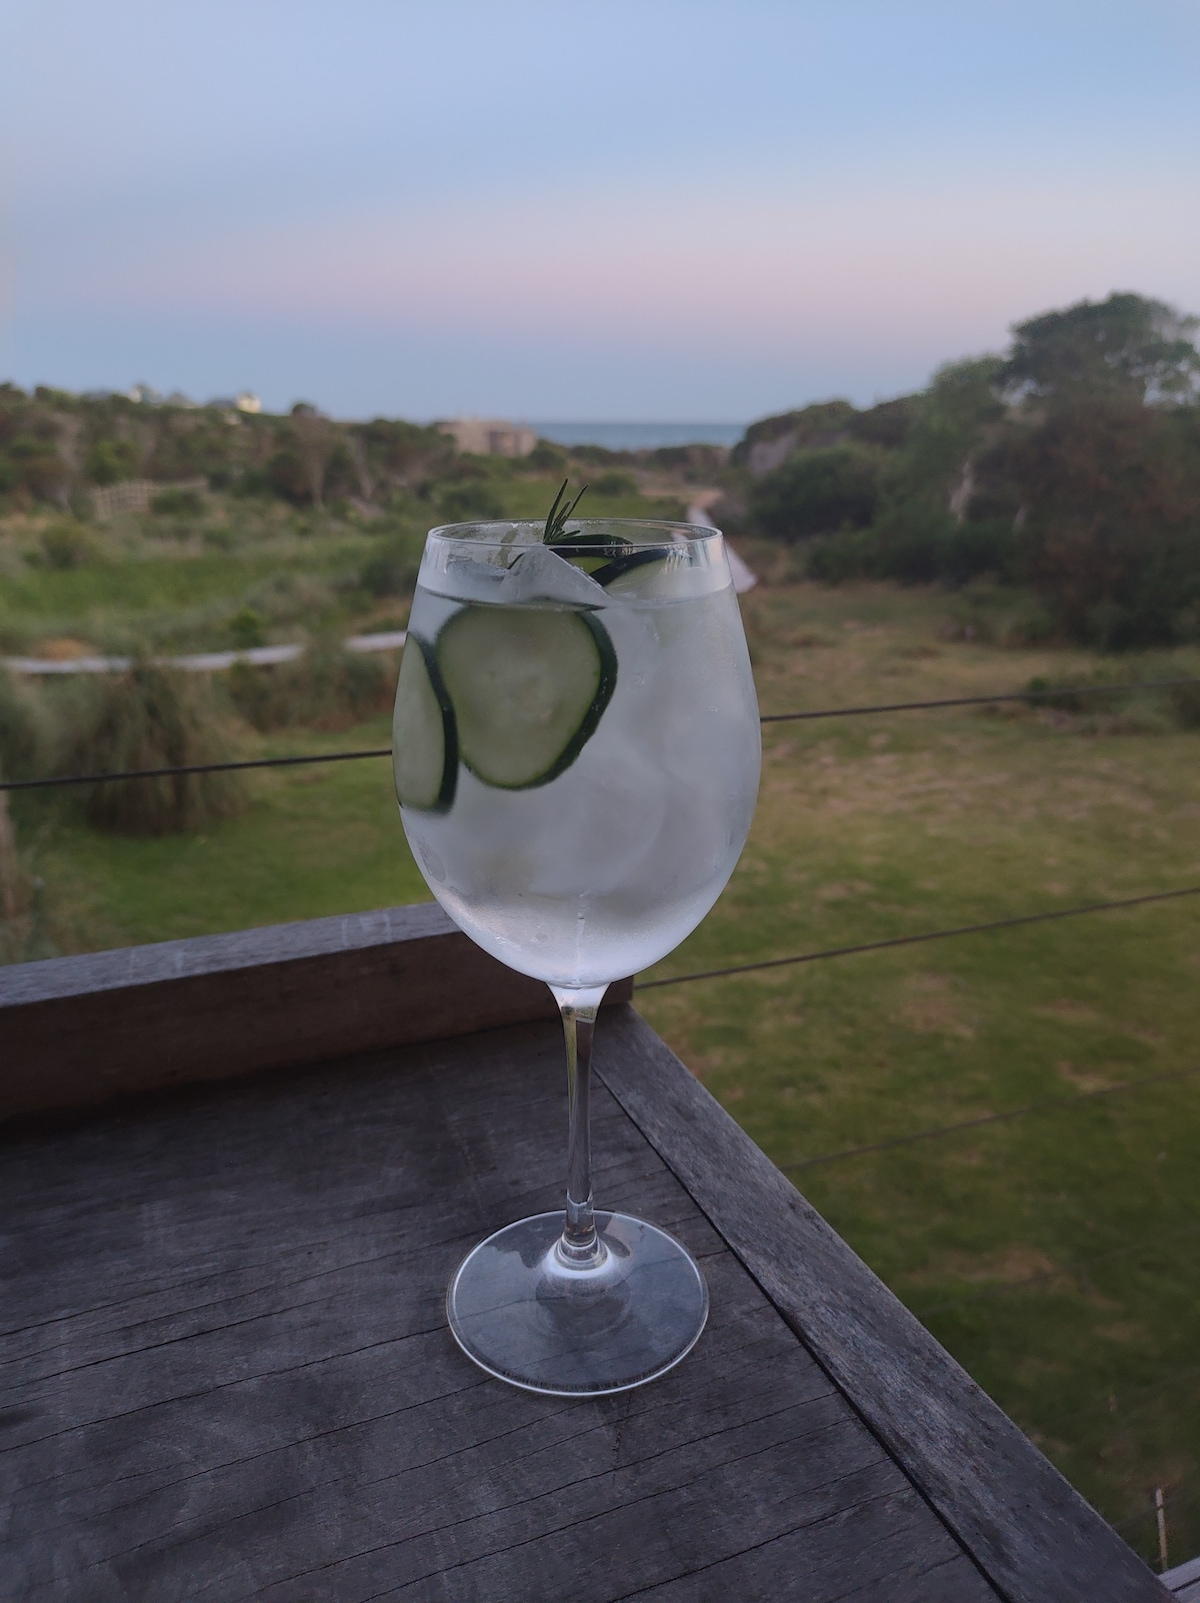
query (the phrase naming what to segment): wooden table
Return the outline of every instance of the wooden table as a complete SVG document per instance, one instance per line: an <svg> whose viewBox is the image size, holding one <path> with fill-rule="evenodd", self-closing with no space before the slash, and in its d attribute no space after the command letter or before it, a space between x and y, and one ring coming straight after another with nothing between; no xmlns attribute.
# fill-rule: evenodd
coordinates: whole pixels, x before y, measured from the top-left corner
<svg viewBox="0 0 1200 1603"><path fill-rule="evenodd" d="M560 1040L541 992L488 963L431 908L0 970L4 1110L12 1116L0 1166L5 1286L0 1351L1 1598L116 1603L358 1603L386 1599L590 1603L869 1599L884 1603L1141 1603L1169 1594L813 1211L625 1002L606 1009L597 1031L596 1194L676 1232L701 1260L711 1290L712 1319L695 1353L655 1385L587 1402L537 1397L488 1379L457 1350L444 1323L444 1285L467 1248L504 1221L559 1205L566 1112Z"/></svg>

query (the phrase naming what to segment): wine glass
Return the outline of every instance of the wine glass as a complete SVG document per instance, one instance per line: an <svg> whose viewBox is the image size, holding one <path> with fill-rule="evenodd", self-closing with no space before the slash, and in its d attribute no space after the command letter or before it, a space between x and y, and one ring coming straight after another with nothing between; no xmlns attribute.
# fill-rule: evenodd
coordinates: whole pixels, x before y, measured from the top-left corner
<svg viewBox="0 0 1200 1603"><path fill-rule="evenodd" d="M393 760L403 828L431 892L461 929L504 964L548 983L562 1014L569 1072L566 1209L511 1223L474 1248L453 1276L447 1300L450 1329L465 1352L489 1373L528 1390L559 1395L606 1394L644 1383L672 1368L695 1344L707 1319L707 1291L699 1268L684 1247L651 1223L593 1209L589 1141L589 1065L596 1013L608 984L658 961L694 929L720 895L746 842L758 786L761 735L751 667L722 538L715 529L658 522L581 519L566 524L478 523L436 528L427 536L394 707Z"/></svg>

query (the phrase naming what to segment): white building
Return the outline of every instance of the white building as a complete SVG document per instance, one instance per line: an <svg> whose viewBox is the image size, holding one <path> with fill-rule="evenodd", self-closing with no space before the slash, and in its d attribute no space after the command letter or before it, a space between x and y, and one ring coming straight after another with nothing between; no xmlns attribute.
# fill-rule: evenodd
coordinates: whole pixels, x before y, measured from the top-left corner
<svg viewBox="0 0 1200 1603"><path fill-rule="evenodd" d="M536 431L528 427L503 420L470 418L462 418L440 422L437 426L441 432L454 437L458 450L475 454L496 455L513 458L527 456L537 443Z"/></svg>

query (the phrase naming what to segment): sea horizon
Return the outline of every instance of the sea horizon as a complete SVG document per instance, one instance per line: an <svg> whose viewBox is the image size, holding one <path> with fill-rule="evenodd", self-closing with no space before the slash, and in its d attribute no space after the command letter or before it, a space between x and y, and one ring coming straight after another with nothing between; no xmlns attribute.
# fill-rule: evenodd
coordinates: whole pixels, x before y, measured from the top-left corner
<svg viewBox="0 0 1200 1603"><path fill-rule="evenodd" d="M563 446L595 445L611 450L644 450L693 444L704 444L732 447L744 435L748 423L642 422L570 422L530 421L527 426L536 430L540 437Z"/></svg>

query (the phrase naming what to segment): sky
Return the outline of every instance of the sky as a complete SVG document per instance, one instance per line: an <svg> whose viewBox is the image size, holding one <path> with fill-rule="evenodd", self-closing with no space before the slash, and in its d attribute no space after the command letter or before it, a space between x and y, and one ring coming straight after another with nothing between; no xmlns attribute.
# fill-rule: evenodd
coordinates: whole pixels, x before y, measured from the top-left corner
<svg viewBox="0 0 1200 1603"><path fill-rule="evenodd" d="M79 390L147 384L203 399L251 388L275 411L303 398L338 417L490 415L539 420L741 421L838 394L863 405L920 387L941 362L1003 348L1013 322L1047 309L1129 288L1200 313L1200 0L335 0L0 0L0 377Z"/></svg>

